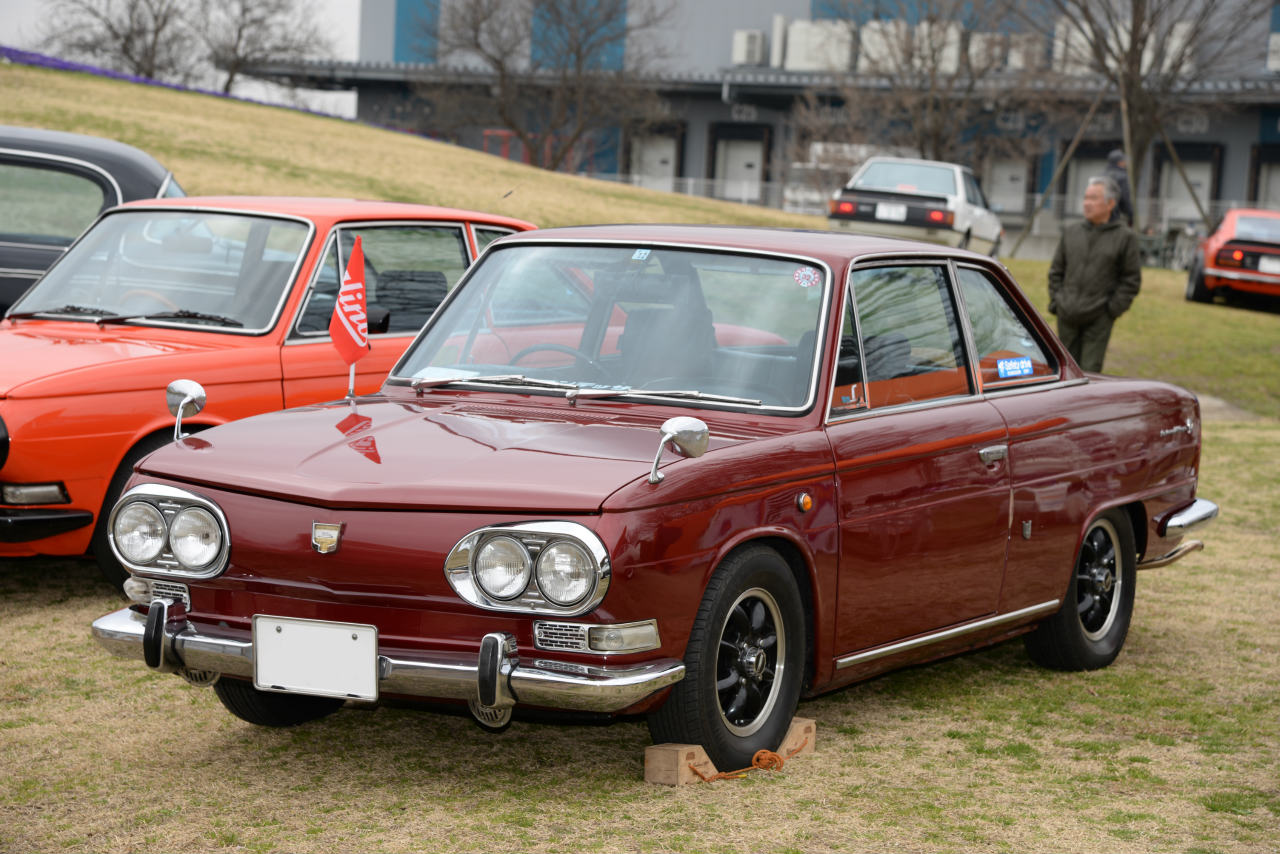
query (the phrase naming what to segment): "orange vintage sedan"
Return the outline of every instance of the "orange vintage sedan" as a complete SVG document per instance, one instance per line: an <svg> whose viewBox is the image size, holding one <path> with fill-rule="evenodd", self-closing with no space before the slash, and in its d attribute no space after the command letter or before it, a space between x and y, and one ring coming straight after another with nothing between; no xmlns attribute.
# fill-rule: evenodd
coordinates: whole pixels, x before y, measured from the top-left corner
<svg viewBox="0 0 1280 854"><path fill-rule="evenodd" d="M174 377L192 378L210 389L210 406L183 426L191 431L267 411L343 397L347 391L349 370L330 342L328 326L348 254L360 236L366 265L371 352L357 363L356 392L373 392L448 291L490 242L507 234L533 228L533 224L504 216L411 204L331 199L235 197L194 197L133 203L108 210L0 320L0 557L94 554L105 576L117 585L128 576L107 545L105 519L136 461L174 437L173 425L159 402Z"/></svg>

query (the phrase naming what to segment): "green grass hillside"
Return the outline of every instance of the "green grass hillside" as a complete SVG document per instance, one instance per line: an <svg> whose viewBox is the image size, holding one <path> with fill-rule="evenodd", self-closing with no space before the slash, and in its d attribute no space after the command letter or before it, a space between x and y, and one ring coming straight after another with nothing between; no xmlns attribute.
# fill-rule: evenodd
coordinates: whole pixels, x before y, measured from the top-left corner
<svg viewBox="0 0 1280 854"><path fill-rule="evenodd" d="M0 123L52 128L115 138L150 152L173 170L188 192L342 196L428 203L492 211L525 218L545 227L597 222L704 222L821 228L824 220L758 207L646 190L543 171L462 148L352 122L266 106L71 73L10 65L0 67ZM1134 308L1116 327L1105 371L1168 380L1265 416L1280 418L1280 302L1239 307L1195 305L1182 299L1185 274L1149 268ZM1046 262L1011 260L1010 267L1041 310L1046 304Z"/></svg>
<svg viewBox="0 0 1280 854"><path fill-rule="evenodd" d="M823 220L759 207L664 193L552 173L463 148L353 122L211 96L105 79L83 74L9 65L0 67L0 123L57 129L113 138L145 150L170 167L188 193L310 195L381 199L479 209L528 219L544 227L599 222L709 222L822 228Z"/></svg>

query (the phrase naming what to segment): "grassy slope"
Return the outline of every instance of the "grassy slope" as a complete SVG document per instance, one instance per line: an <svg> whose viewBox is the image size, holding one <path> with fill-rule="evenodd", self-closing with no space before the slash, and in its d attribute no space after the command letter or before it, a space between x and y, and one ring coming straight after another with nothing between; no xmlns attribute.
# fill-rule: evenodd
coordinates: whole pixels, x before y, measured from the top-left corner
<svg viewBox="0 0 1280 854"><path fill-rule="evenodd" d="M822 228L822 219L703 198L662 193L542 171L461 148L349 122L214 97L19 66L0 66L0 123L47 127L112 137L147 150L169 166L190 193L257 193L382 198L496 211L551 226L596 222L707 222ZM1280 371L1274 370L1280 351L1280 310L1251 310L1187 304L1182 298L1183 275L1168 271L1148 270L1135 309L1116 326L1106 371L1165 379L1269 417L1280 417ZM1009 266L1041 309L1046 305L1044 262L1014 261Z"/></svg>

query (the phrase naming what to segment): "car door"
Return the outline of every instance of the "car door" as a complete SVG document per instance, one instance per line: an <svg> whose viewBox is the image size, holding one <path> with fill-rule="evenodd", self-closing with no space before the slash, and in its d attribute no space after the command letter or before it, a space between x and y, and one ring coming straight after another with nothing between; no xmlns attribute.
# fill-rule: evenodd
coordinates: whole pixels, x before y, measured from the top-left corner
<svg viewBox="0 0 1280 854"><path fill-rule="evenodd" d="M1006 460L1007 432L999 412L976 393L957 308L950 266L945 262L902 262L855 268L850 274L841 347L827 429L835 456L839 514L839 595L836 648L841 657L991 614L997 609L1004 571L1009 529L1010 490Z"/></svg>
<svg viewBox="0 0 1280 854"><path fill-rule="evenodd" d="M347 394L349 369L332 344L328 330L341 278L357 236L361 237L365 266L367 304L371 320L387 312L387 331L369 333L370 352L356 363L356 393L376 391L397 359L472 261L463 222L399 222L346 223L333 230L295 317L281 355L285 403L289 407L338 398Z"/></svg>
<svg viewBox="0 0 1280 854"><path fill-rule="evenodd" d="M985 244L993 244L1000 235L1001 227L998 217L991 209L973 173L964 172L965 195L971 218L971 229L973 236L979 239Z"/></svg>

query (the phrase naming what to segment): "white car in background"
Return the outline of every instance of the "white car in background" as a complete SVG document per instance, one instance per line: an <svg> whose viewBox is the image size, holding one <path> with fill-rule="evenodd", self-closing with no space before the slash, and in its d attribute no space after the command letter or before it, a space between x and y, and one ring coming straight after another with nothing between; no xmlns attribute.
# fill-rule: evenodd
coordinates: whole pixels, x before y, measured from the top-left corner
<svg viewBox="0 0 1280 854"><path fill-rule="evenodd" d="M875 156L867 159L844 187L835 193L829 203L829 225L832 229L921 240L997 255L1003 230L999 218L990 208L971 169L955 163L894 157Z"/></svg>

